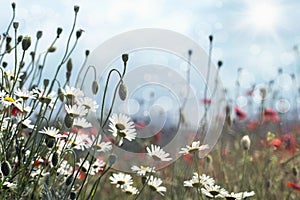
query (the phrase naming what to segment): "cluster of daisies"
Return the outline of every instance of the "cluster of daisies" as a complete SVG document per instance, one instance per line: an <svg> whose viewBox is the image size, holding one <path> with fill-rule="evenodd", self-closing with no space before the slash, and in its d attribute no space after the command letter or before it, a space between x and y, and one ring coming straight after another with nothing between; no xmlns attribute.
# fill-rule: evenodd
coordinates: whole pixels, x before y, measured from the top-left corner
<svg viewBox="0 0 300 200"><path fill-rule="evenodd" d="M184 181L184 186L189 188L193 188L200 189L201 193L208 198L219 198L236 200L240 200L245 199L249 197L255 196L255 192L251 191L252 192L243 192L235 193L233 192L229 193L226 189L222 188L218 185L215 184L215 180L207 175L203 174L199 176L199 174L195 172L192 178L189 180Z"/></svg>

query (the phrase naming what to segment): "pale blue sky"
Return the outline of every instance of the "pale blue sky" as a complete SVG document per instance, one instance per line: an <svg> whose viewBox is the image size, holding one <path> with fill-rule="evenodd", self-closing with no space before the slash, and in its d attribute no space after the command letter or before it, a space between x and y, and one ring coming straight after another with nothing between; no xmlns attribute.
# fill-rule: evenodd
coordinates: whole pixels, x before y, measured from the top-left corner
<svg viewBox="0 0 300 200"><path fill-rule="evenodd" d="M62 39L58 44L63 46L73 20L73 5L80 5L77 28L81 28L85 31L75 52L78 56L73 59L81 64L85 48L92 50L103 42L113 36L133 29L149 27L170 29L186 35L196 41L206 50L208 49L208 35L213 33L215 40L213 54L214 63L221 58L225 64L221 72L222 79L226 87L233 87L237 69L242 68L249 72L251 79L260 82L274 77L279 66L290 73L295 69L297 58L292 47L300 43L300 24L296 22L300 17L300 2L295 0L267 0L263 1L237 0L191 0L187 1L179 0L112 0L108 1L100 0L73 0L54 1L38 0L16 0L17 6L17 12L16 21L20 21L20 33L34 35L38 29L44 31L40 49L47 46L55 36L56 27L60 26L64 28ZM0 25L1 31L6 27L11 16L11 9L10 5L12 1L1 0ZM246 72L245 78L249 77ZM248 84L246 80L245 87Z"/></svg>

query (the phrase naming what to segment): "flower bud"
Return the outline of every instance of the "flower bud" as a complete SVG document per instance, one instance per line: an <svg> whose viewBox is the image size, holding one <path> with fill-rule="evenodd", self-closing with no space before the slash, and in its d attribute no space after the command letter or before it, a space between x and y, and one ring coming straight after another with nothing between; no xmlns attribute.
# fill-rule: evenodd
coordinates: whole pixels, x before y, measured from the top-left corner
<svg viewBox="0 0 300 200"><path fill-rule="evenodd" d="M241 141L241 145L243 149L244 151L245 149L245 151L250 149L251 140L250 139L248 135L246 135L242 137Z"/></svg>
<svg viewBox="0 0 300 200"><path fill-rule="evenodd" d="M57 29L57 38L59 38L61 33L62 33L63 29L59 27Z"/></svg>
<svg viewBox="0 0 300 200"><path fill-rule="evenodd" d="M2 65L3 68L6 68L8 64L7 62L3 62Z"/></svg>
<svg viewBox="0 0 300 200"><path fill-rule="evenodd" d="M79 9L79 6L75 5L74 8L75 13L78 13Z"/></svg>
<svg viewBox="0 0 300 200"><path fill-rule="evenodd" d="M218 61L217 66L218 64L218 68L222 68L220 67L224 64L223 63L220 59L220 61Z"/></svg>
<svg viewBox="0 0 300 200"><path fill-rule="evenodd" d="M52 156L52 161L51 159L52 164L54 167L57 166L59 160L59 156L57 152L54 152Z"/></svg>
<svg viewBox="0 0 300 200"><path fill-rule="evenodd" d="M73 67L72 60L70 57L67 63L67 71L70 72L71 72Z"/></svg>
<svg viewBox="0 0 300 200"><path fill-rule="evenodd" d="M92 90L93 94L97 94L99 86L98 85L97 81L93 81L92 86Z"/></svg>
<svg viewBox="0 0 300 200"><path fill-rule="evenodd" d="M75 200L76 198L76 193L72 191L70 194L70 198L71 200Z"/></svg>
<svg viewBox="0 0 300 200"><path fill-rule="evenodd" d="M16 7L16 3L14 1L11 5L13 9L13 11Z"/></svg>
<svg viewBox="0 0 300 200"><path fill-rule="evenodd" d="M67 114L64 119L64 122L67 128L71 128L73 124L74 120L74 117L72 115L68 114Z"/></svg>
<svg viewBox="0 0 300 200"><path fill-rule="evenodd" d="M82 33L83 32L85 32L81 29L80 29L76 31L76 37L77 39L81 37Z"/></svg>
<svg viewBox="0 0 300 200"><path fill-rule="evenodd" d="M45 89L49 84L49 79L44 79L44 82L43 82Z"/></svg>
<svg viewBox="0 0 300 200"><path fill-rule="evenodd" d="M56 51L56 47L54 46L50 46L52 47L49 47L47 51L50 53L52 53Z"/></svg>
<svg viewBox="0 0 300 200"><path fill-rule="evenodd" d="M61 89L62 88L58 88L58 96L61 102L62 101L63 103L64 99L64 95Z"/></svg>
<svg viewBox="0 0 300 200"><path fill-rule="evenodd" d="M72 182L73 180L73 174L72 174L68 176L65 183L67 185L65 186L69 186Z"/></svg>
<svg viewBox="0 0 300 200"><path fill-rule="evenodd" d="M23 40L22 41L22 47L23 51L26 51L31 45L31 38L29 36L25 36Z"/></svg>
<svg viewBox="0 0 300 200"><path fill-rule="evenodd" d="M122 54L122 59L124 63L128 63L127 62L129 58L128 54Z"/></svg>
<svg viewBox="0 0 300 200"><path fill-rule="evenodd" d="M11 171L11 167L9 163L10 162L4 161L1 165L1 171L4 176L8 176L9 175Z"/></svg>
<svg viewBox="0 0 300 200"><path fill-rule="evenodd" d="M22 35L19 35L17 39L17 42L18 44L22 41L23 37Z"/></svg>
<svg viewBox="0 0 300 200"><path fill-rule="evenodd" d="M42 37L42 33L43 33L40 29L38 32L37 30L36 38L39 39Z"/></svg>
<svg viewBox="0 0 300 200"><path fill-rule="evenodd" d="M13 25L14 29L18 29L19 25L19 23L17 22L13 22Z"/></svg>
<svg viewBox="0 0 300 200"><path fill-rule="evenodd" d="M87 50L85 52L85 56L89 56L90 52L91 51Z"/></svg>
<svg viewBox="0 0 300 200"><path fill-rule="evenodd" d="M115 163L117 158L116 155L113 154L109 156L108 161L109 159L108 165L111 166Z"/></svg>
<svg viewBox="0 0 300 200"><path fill-rule="evenodd" d="M209 35L209 41L212 42L213 40L213 36L211 35Z"/></svg>
<svg viewBox="0 0 300 200"><path fill-rule="evenodd" d="M188 51L188 55L191 56L192 54L192 50L190 48Z"/></svg>
<svg viewBox="0 0 300 200"><path fill-rule="evenodd" d="M119 95L120 99L124 101L126 99L127 95L127 88L125 84L122 82L124 81L122 81L119 87Z"/></svg>

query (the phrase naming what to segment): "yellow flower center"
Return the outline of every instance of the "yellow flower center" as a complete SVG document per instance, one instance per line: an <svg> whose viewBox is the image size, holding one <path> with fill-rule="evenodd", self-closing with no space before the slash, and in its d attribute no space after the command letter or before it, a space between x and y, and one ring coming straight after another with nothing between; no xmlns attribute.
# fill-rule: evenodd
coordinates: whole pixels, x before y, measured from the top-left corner
<svg viewBox="0 0 300 200"><path fill-rule="evenodd" d="M12 102L11 103L15 102L15 100L13 98L9 97L5 97L4 100L8 102Z"/></svg>

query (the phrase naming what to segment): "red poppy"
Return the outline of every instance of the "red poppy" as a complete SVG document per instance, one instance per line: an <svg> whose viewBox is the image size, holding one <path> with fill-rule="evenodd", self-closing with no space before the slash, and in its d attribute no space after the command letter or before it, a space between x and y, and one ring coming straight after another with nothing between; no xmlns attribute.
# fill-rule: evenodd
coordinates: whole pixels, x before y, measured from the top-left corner
<svg viewBox="0 0 300 200"><path fill-rule="evenodd" d="M283 144L285 149L290 152L293 153L297 150L298 146L297 141L295 135L291 134L286 134L282 136L281 139L281 140Z"/></svg>
<svg viewBox="0 0 300 200"><path fill-rule="evenodd" d="M257 120L251 120L253 121L249 121L247 125L249 131L253 131L256 127L257 129L258 124L259 126L259 121Z"/></svg>
<svg viewBox="0 0 300 200"><path fill-rule="evenodd" d="M238 107L236 105L234 108L236 116L237 116L239 120L242 120L246 118L247 116L246 112L245 112Z"/></svg>
<svg viewBox="0 0 300 200"><path fill-rule="evenodd" d="M282 143L282 141L280 139L276 138L272 140L271 140L269 144L274 147L279 148L280 148L280 147Z"/></svg>
<svg viewBox="0 0 300 200"><path fill-rule="evenodd" d="M263 115L264 117L264 122L272 122L276 123L280 121L278 120L280 120L278 115L277 112L270 108L266 108L264 111Z"/></svg>
<svg viewBox="0 0 300 200"><path fill-rule="evenodd" d="M293 189L295 189L295 190L300 192L300 185L294 183L290 181L287 181L286 184L287 186Z"/></svg>

